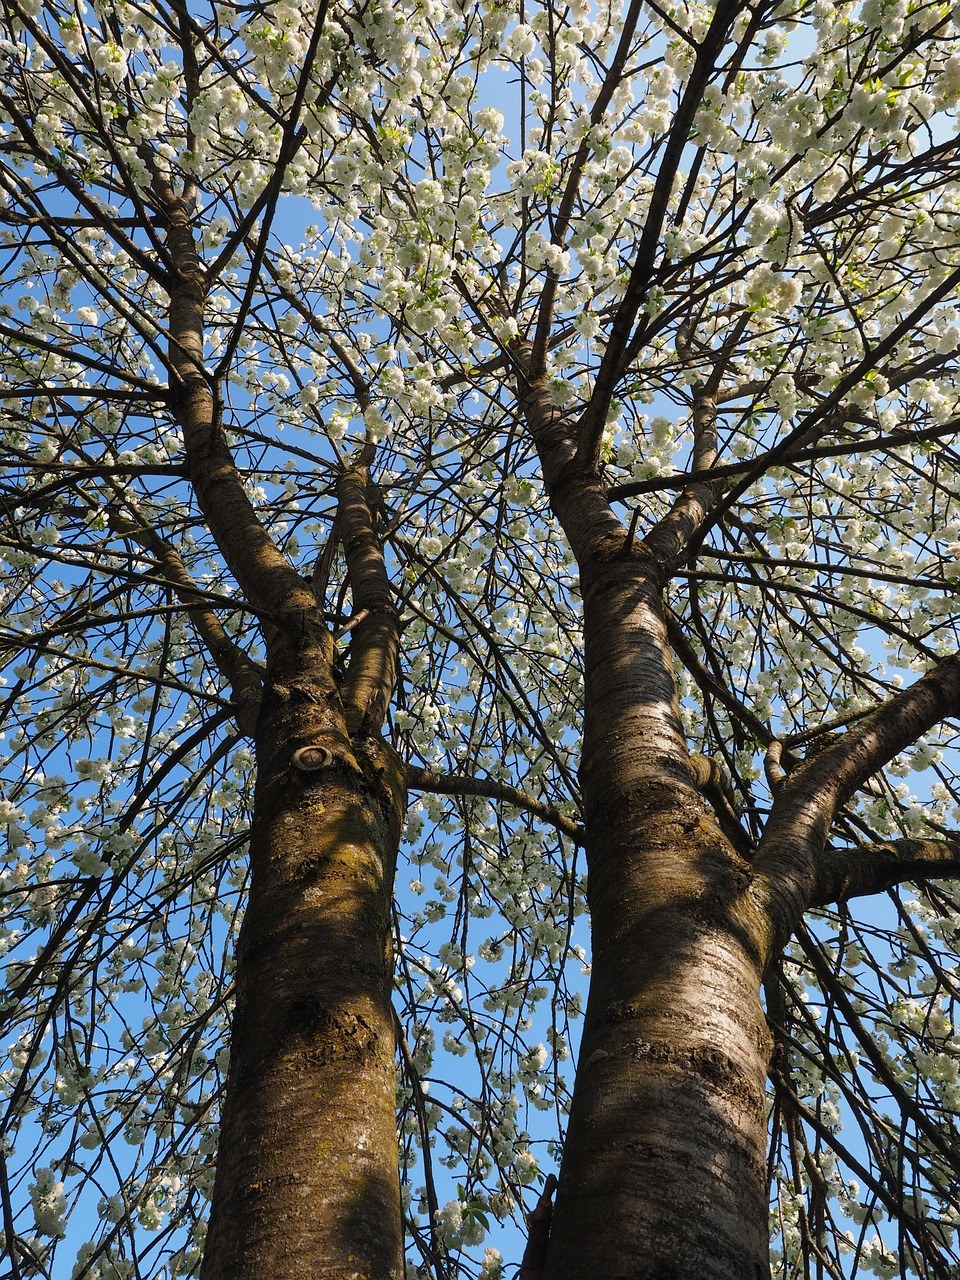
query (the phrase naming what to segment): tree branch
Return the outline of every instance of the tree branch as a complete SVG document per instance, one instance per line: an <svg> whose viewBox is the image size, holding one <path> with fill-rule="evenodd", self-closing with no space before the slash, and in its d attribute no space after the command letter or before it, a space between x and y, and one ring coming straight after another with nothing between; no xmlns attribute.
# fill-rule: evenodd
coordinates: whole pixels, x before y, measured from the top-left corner
<svg viewBox="0 0 960 1280"><path fill-rule="evenodd" d="M642 7L640 0L632 0L624 16L617 48L591 108L590 119L591 128L601 122L618 85L622 80ZM552 244L563 246L580 190L580 181L591 150L587 135L581 142L571 164L564 191L554 219L551 240ZM540 376L545 370L555 301L559 284L559 277L551 268L548 272L541 295L530 367Z"/></svg>
<svg viewBox="0 0 960 1280"><path fill-rule="evenodd" d="M899 324L842 377L831 392L790 432L773 448L756 461L756 465L731 487L718 502L691 540L690 551L695 554L711 529L718 523L743 495L771 466L788 464L793 454L820 439L830 429L836 414L842 410L847 395L873 370L880 368L883 360L897 349L898 345L919 327L920 322L940 303L952 295L960 285L960 267L951 272L915 306L903 321Z"/></svg>
<svg viewBox="0 0 960 1280"><path fill-rule="evenodd" d="M664 567L665 574L670 571L691 536L701 523L721 492L722 482L712 478L702 481L690 481L676 497L668 513L659 520L644 537L643 541ZM696 380L692 385L692 415L694 438L690 472L711 476L719 455L719 437L717 429L717 392L732 354L748 323L748 314L744 313L737 322L714 362L708 380ZM692 372L696 365L691 344L693 319L681 324L676 337L677 352L687 370Z"/></svg>
<svg viewBox="0 0 960 1280"><path fill-rule="evenodd" d="M263 670L231 638L195 583L176 548L149 526L108 510L107 517L111 527L121 536L130 538L148 551L179 600L184 603L196 633L203 642L217 667L229 682L237 725L244 734L252 736L260 706Z"/></svg>
<svg viewBox="0 0 960 1280"><path fill-rule="evenodd" d="M561 812L558 808L508 784L489 778L484 778L468 775L444 775L413 765L407 765L407 788L441 794L467 796L478 796L500 801L521 809L549 823L576 843L582 845L584 833L582 825Z"/></svg>
<svg viewBox="0 0 960 1280"><path fill-rule="evenodd" d="M891 449L902 445L935 441L944 437L954 437L960 427L960 419L954 417L945 422L923 430L910 430L850 439L834 445L819 445L799 450L778 464L788 469L801 462L873 452L878 449ZM606 494L611 502L621 502L628 498L648 493L681 490L691 483L718 481L752 472L766 458L769 466L775 465L765 454L760 457L722 464L703 471L692 471L642 480L629 481L609 487ZM852 420L845 417L837 425L841 426Z"/></svg>
<svg viewBox="0 0 960 1280"><path fill-rule="evenodd" d="M596 469L583 465L578 457L574 439L575 427L569 416L552 402L546 378L533 373L533 352L530 343L518 342L510 349L517 371L518 394L524 418L541 461L544 483L552 509L562 526L581 569L591 559L622 550L628 542L628 531L615 515L603 490Z"/></svg>
<svg viewBox="0 0 960 1280"><path fill-rule="evenodd" d="M368 494L369 478L366 466L356 466L342 472L337 481L338 503L336 529L343 546L355 614L362 615L350 633L350 661L343 690L343 703L350 731L371 734L378 732L383 723L393 695L399 660L399 619L384 561L383 548L375 530Z"/></svg>
<svg viewBox="0 0 960 1280"><path fill-rule="evenodd" d="M960 713L960 657L952 656L940 662L912 686L873 711L836 739L834 744L803 763L780 783L757 855L752 893L767 915L771 953L780 948L791 935L818 892L821 875L820 866L830 826L838 812L863 783L919 737L947 717Z"/></svg>
<svg viewBox="0 0 960 1280"><path fill-rule="evenodd" d="M731 779L721 763L713 757L700 754L690 754L690 771L698 790L710 804L724 833L738 851L745 857L751 856L753 849L751 838L740 824L738 804Z"/></svg>
<svg viewBox="0 0 960 1280"><path fill-rule="evenodd" d="M828 845L819 856L811 907L820 907L862 896L878 893L904 881L920 882L932 879L960 877L960 834L943 839L906 838L887 841L876 844L836 848Z"/></svg>
<svg viewBox="0 0 960 1280"><path fill-rule="evenodd" d="M772 741L772 731L726 685L707 669L689 640L677 615L668 609L666 616L668 637L674 653L705 696L712 697L718 702L755 737L759 744L766 745Z"/></svg>
<svg viewBox="0 0 960 1280"><path fill-rule="evenodd" d="M558 1179L553 1173L546 1178L542 1193L534 1209L526 1215L528 1230L528 1240L520 1265L518 1280L542 1280L547 1255L553 1210L552 1198L558 1186Z"/></svg>
<svg viewBox="0 0 960 1280"><path fill-rule="evenodd" d="M278 619L283 613L316 623L318 608L313 592L270 537L245 490L221 425L218 398L203 362L203 323L207 278L193 236L191 206L176 194L168 180L155 174L152 189L160 205L172 267L169 297L169 362L171 402L182 428L188 473L200 507L219 548L242 589L255 608ZM328 661L332 660L332 639L323 625L313 625L314 638Z"/></svg>
<svg viewBox="0 0 960 1280"><path fill-rule="evenodd" d="M690 128L731 27L741 8L737 0L721 0L714 11L709 28L700 45L696 59L671 125L627 288L613 321L607 346L599 368L591 397L582 420L577 460L589 466L596 466L606 418L616 385L623 373L623 358L631 339L636 318L646 300L663 225L666 217L675 176L688 143Z"/></svg>

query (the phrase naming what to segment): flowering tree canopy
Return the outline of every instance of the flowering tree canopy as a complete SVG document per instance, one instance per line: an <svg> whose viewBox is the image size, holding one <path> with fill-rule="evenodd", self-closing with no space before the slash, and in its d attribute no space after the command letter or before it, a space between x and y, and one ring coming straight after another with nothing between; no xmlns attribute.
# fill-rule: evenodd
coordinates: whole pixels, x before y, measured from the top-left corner
<svg viewBox="0 0 960 1280"><path fill-rule="evenodd" d="M553 1227L543 1195L523 1277L762 1275L950 1277L960 1268L960 922L958 792L960 426L960 17L940 0L569 1L3 0L0 84L2 736L0 1210L10 1280L193 1276L203 1276L400 1275L446 1277L511 1275L524 1244L515 1231L563 1160Z"/></svg>

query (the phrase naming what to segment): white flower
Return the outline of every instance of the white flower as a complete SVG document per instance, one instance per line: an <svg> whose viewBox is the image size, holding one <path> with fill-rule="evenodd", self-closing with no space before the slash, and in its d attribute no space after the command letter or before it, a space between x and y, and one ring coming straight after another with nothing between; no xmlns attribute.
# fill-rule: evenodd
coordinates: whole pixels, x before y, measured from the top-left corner
<svg viewBox="0 0 960 1280"><path fill-rule="evenodd" d="M764 244L780 226L783 216L782 211L767 203L758 202L755 206L747 228L747 232L750 244L756 246Z"/></svg>
<svg viewBox="0 0 960 1280"><path fill-rule="evenodd" d="M486 133L499 134L504 125L504 116L502 112L492 107L484 107L478 111L474 117L474 122L478 129Z"/></svg>
<svg viewBox="0 0 960 1280"><path fill-rule="evenodd" d="M530 27L524 23L520 23L513 30L507 44L507 50L510 56L519 59L531 54L536 46L536 38Z"/></svg>
<svg viewBox="0 0 960 1280"><path fill-rule="evenodd" d="M503 1264L501 1252L495 1248L487 1247L484 1251L484 1256L480 1274L482 1280L500 1280L503 1273Z"/></svg>
<svg viewBox="0 0 960 1280"><path fill-rule="evenodd" d="M93 49L93 61L95 68L108 79L117 82L123 79L127 71L127 54L121 47L111 42L106 42Z"/></svg>
<svg viewBox="0 0 960 1280"><path fill-rule="evenodd" d="M425 209L433 208L443 200L443 189L440 183L433 179L424 179L415 186L415 196L418 207Z"/></svg>
<svg viewBox="0 0 960 1280"><path fill-rule="evenodd" d="M392 398L400 395L404 388L405 382L403 370L395 366L389 366L381 371L378 377L378 384L381 391L386 395Z"/></svg>
<svg viewBox="0 0 960 1280"><path fill-rule="evenodd" d="M37 1170L37 1180L30 1188L30 1194L37 1230L42 1236L59 1237L65 1234L66 1199L63 1182L56 1180L54 1172L50 1167Z"/></svg>

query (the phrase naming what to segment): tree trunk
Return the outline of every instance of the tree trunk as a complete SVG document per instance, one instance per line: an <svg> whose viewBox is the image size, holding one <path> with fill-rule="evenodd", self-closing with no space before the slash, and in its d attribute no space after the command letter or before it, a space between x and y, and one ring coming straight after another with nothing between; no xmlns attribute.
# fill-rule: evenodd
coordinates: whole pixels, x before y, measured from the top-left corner
<svg viewBox="0 0 960 1280"><path fill-rule="evenodd" d="M585 624L586 708L582 770L593 963L586 1019L544 1280L581 1280L590 1274L613 1280L755 1280L769 1276L764 1089L769 1041L760 1001L759 931L748 907L749 866L726 838L691 779L656 572L638 556L622 552L597 556L581 566Z"/></svg>
<svg viewBox="0 0 960 1280"><path fill-rule="evenodd" d="M238 945L232 1049L202 1280L387 1279L403 1275L396 1122L390 904L405 795L402 769L391 751L373 738L350 745L323 643L294 645L292 658L273 658L257 733L258 776L251 842L252 885Z"/></svg>

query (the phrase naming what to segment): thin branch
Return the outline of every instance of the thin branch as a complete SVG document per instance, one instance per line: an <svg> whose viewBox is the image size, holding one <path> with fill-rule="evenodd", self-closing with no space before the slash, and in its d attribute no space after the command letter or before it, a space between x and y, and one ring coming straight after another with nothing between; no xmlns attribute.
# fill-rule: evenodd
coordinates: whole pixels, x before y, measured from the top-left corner
<svg viewBox="0 0 960 1280"><path fill-rule="evenodd" d="M89 369L117 379L147 394L145 398L155 402L165 398L165 390L116 366L103 363L71 347L67 350L55 342L44 339L24 328L19 329L0 323L0 336L35 350L50 353L62 360L66 358ZM36 382L24 383L23 390L12 388L21 398L28 398L36 393Z"/></svg>
<svg viewBox="0 0 960 1280"><path fill-rule="evenodd" d="M960 266L947 275L875 348L866 351L862 359L840 379L833 391L815 408L777 445L766 454L721 498L689 544L690 551L695 554L708 533L735 504L740 497L772 466L788 464L794 452L810 444L828 430L848 394L863 381L868 374L879 367L884 359L896 350L901 341L916 331L921 321L935 306L955 293L960 284Z"/></svg>
<svg viewBox="0 0 960 1280"><path fill-rule="evenodd" d="M245 734L252 736L260 706L262 679L262 670L231 638L214 612L204 600L175 547L145 523L132 520L108 510L107 517L112 528L122 536L130 538L149 552L180 601L184 604L196 632L206 647L217 667L229 682L238 725Z"/></svg>
<svg viewBox="0 0 960 1280"><path fill-rule="evenodd" d="M561 812L555 805L543 801L517 788L494 779L460 774L455 775L439 774L415 765L407 765L407 784L410 789L450 795L475 796L496 800L519 808L547 822L579 845L583 845L584 829L582 825Z"/></svg>
<svg viewBox="0 0 960 1280"><path fill-rule="evenodd" d="M21 1280L22 1273L20 1269L18 1257L18 1240L15 1229L5 1155L4 1149L0 1145L0 1208L2 1208L2 1218L7 1256L10 1262L10 1280Z"/></svg>
<svg viewBox="0 0 960 1280"><path fill-rule="evenodd" d="M675 176L688 143L690 130L709 80L732 25L741 9L740 0L721 0L714 11L671 125L627 288L613 321L607 346L598 371L591 397L582 419L577 461L588 467L596 465L607 414L617 383L622 375L624 354L631 342L635 321L646 299Z"/></svg>
<svg viewBox="0 0 960 1280"><path fill-rule="evenodd" d="M617 87L623 77L633 38L642 9L641 0L632 0L624 17L616 51L591 108L590 119L591 128L601 122ZM580 181L591 150L588 133L581 142L571 163L564 191L554 219L551 240L552 244L562 246L566 237L577 198L580 194ZM551 268L548 272L541 295L531 361L531 371L541 376L545 370L555 300L559 284L559 276Z"/></svg>
<svg viewBox="0 0 960 1280"><path fill-rule="evenodd" d="M668 609L666 616L668 636L674 653L696 683L703 694L711 696L724 706L732 717L743 724L761 746L772 741L772 732L735 694L731 689L706 668L690 642L677 615Z"/></svg>

